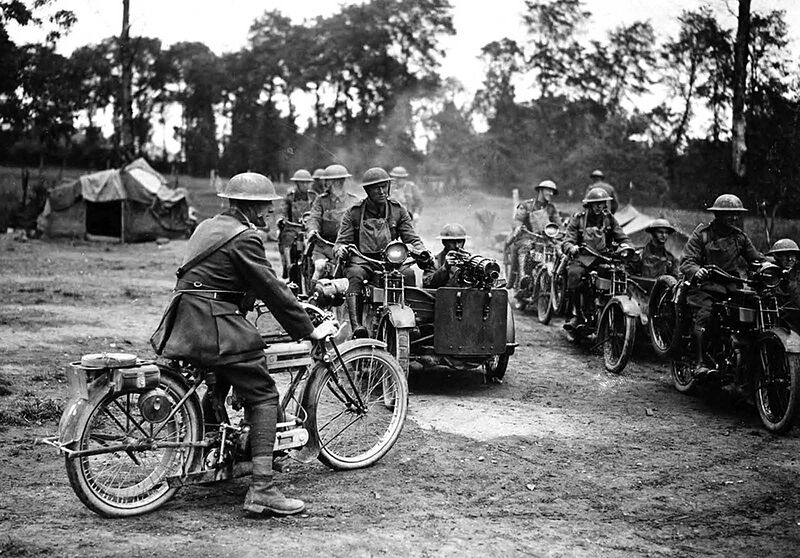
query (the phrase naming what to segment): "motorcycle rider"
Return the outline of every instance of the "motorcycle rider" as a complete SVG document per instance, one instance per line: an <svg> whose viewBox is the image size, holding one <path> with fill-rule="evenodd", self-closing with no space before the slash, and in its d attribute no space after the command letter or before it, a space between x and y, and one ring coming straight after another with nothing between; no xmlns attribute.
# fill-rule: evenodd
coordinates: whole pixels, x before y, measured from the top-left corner
<svg viewBox="0 0 800 558"><path fill-rule="evenodd" d="M779 286L778 292L779 300L783 306L789 307L793 310L800 310L800 275L798 274L797 261L800 254L800 248L795 241L786 238L776 241L767 253L783 270L787 271L787 275L783 278Z"/></svg>
<svg viewBox="0 0 800 558"><path fill-rule="evenodd" d="M650 238L643 248L637 250L638 260L630 265L631 274L647 278L656 278L662 275L671 275L677 279L679 275L679 268L677 260L665 246L669 236L676 231L667 219L660 218L652 221L644 230L650 234Z"/></svg>
<svg viewBox="0 0 800 558"><path fill-rule="evenodd" d="M583 308L584 304L580 297L585 294L582 286L590 268L574 257L578 254L581 244L601 253L610 250L613 243L617 243L621 249L629 246L630 241L615 218L608 210L608 204L612 199L602 187L597 187L590 190L582 201L586 209L573 215L569 222L562 246L563 253L572 258L567 267L567 315L571 317L563 327L571 332L584 323Z"/></svg>
<svg viewBox="0 0 800 558"><path fill-rule="evenodd" d="M326 191L315 199L311 207L310 215L307 221L307 235L306 242L312 242L315 235L319 235L323 239L331 243L335 243L343 215L352 207L359 202L360 198L345 190L345 180L352 176L342 164L332 164L324 170L324 183ZM334 256L332 247L316 241L311 255L314 263L314 270L311 282L312 289L318 280L331 274L330 263Z"/></svg>
<svg viewBox="0 0 800 558"><path fill-rule="evenodd" d="M334 248L334 253L338 259L348 256L349 246L353 245L366 256L373 258L380 258L383 251L390 242L398 238L420 254L420 261L424 264L432 259L420 238L415 231L408 211L401 203L388 196L392 179L384 169L375 167L367 170L363 175L361 185L367 194L366 198L348 209L343 217ZM349 283L346 295L348 314L353 332L353 337L364 337L368 334L361 322L363 284L372 277L372 269L369 264L355 255L351 255L344 271ZM414 285L414 273L410 266L402 271L408 285Z"/></svg>
<svg viewBox="0 0 800 558"><path fill-rule="evenodd" d="M273 478L273 452L278 412L278 394L274 380L270 377L264 353L265 344L259 332L245 317L256 298L262 300L290 336L295 339L309 338L317 340L336 333L332 323L327 321L314 329L307 314L283 282L276 277L265 255L265 248L256 230L272 210L272 203L281 199L270 180L261 174L247 172L232 177L219 196L229 200L230 207L213 218L200 223L189 240L186 254L177 272L178 278L173 296L151 341L156 353L164 357L185 360L199 367L213 369L218 379L218 386L233 387L245 403L245 417L251 428L252 481L244 502L244 511L261 514L289 515L303 512L303 501L285 497L276 487Z"/></svg>
<svg viewBox="0 0 800 558"><path fill-rule="evenodd" d="M589 192L594 188L598 187L603 189L611 199L608 206L612 215L616 213L619 205L615 189L612 185L605 182L605 178L604 174L601 170L595 169L590 175L591 182L587 188L584 197L587 197Z"/></svg>
<svg viewBox="0 0 800 558"><path fill-rule="evenodd" d="M310 190L318 196L325 192L326 188L324 182L324 178L325 170L321 168L317 168L312 175L313 183Z"/></svg>
<svg viewBox="0 0 800 558"><path fill-rule="evenodd" d="M313 181L310 173L305 169L298 169L289 181L295 182L295 189L291 191L285 196L283 213L286 219L296 223L301 222L304 214L308 213L317 194L308 189ZM278 243L283 267L282 276L285 279L289 277L289 269L292 264L291 257L291 249L297 238L302 233L294 228L285 227L283 222L284 218L280 218L277 222L279 230Z"/></svg>
<svg viewBox="0 0 800 558"><path fill-rule="evenodd" d="M389 174L394 180L392 188L392 197L407 209L412 220L416 219L422 211L423 201L419 188L414 182L408 179L409 174L405 168L401 166L397 166L390 170Z"/></svg>
<svg viewBox="0 0 800 558"><path fill-rule="evenodd" d="M458 223L445 224L440 233L436 238L442 241L443 249L435 257L435 264L425 268L423 276L423 287L433 289L445 286L455 286L457 282L457 277L453 270L456 261L454 252L461 251L469 237L464 227Z"/></svg>
<svg viewBox="0 0 800 558"><path fill-rule="evenodd" d="M525 272L525 259L533 244L533 240L529 237L519 238L524 228L539 234L549 222L560 226L560 217L555 206L551 201L553 196L558 194L557 185L551 180L544 180L535 187L535 197L518 204L515 210L514 219L514 227L509 240L511 285L518 289L520 280Z"/></svg>
<svg viewBox="0 0 800 558"><path fill-rule="evenodd" d="M763 260L764 256L755 248L751 240L741 229L741 214L747 211L738 197L731 194L723 194L717 197L713 205L706 210L714 215L713 221L707 225L701 224L693 232L685 247L679 269L688 280L694 279L696 285L687 293L687 304L695 309L693 330L697 353L697 366L694 372L695 378L711 373L705 362L705 334L710 324L712 303L725 297L737 285L723 282L714 278L707 266L714 265L733 275L740 275L740 262L755 263Z"/></svg>

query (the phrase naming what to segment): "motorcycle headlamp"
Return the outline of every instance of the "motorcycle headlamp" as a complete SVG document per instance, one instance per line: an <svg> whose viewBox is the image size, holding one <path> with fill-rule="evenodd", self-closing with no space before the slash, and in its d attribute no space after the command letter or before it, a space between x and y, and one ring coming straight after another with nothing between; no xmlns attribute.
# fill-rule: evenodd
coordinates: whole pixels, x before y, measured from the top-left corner
<svg viewBox="0 0 800 558"><path fill-rule="evenodd" d="M758 278L765 287L770 288L776 288L784 276L784 271L778 266L772 263L764 262L761 267L758 274Z"/></svg>
<svg viewBox="0 0 800 558"><path fill-rule="evenodd" d="M625 247L617 252L620 259L626 262L633 260L636 254L635 249L631 247Z"/></svg>
<svg viewBox="0 0 800 558"><path fill-rule="evenodd" d="M390 244L389 244L385 250L385 257L387 261L393 264L402 264L406 259L408 255L408 248L401 242L395 242Z"/></svg>
<svg viewBox="0 0 800 558"><path fill-rule="evenodd" d="M550 238L554 238L558 235L559 231L559 226L553 223L548 223L544 228L544 234Z"/></svg>

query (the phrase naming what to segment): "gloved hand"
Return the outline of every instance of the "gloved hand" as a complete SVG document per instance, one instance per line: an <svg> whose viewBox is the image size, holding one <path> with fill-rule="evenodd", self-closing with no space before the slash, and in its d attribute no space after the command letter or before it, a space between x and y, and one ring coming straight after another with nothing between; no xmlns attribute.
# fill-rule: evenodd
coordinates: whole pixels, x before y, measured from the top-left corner
<svg viewBox="0 0 800 558"><path fill-rule="evenodd" d="M339 326L335 320L325 320L313 330L309 337L312 340L318 341L334 335L338 332Z"/></svg>
<svg viewBox="0 0 800 558"><path fill-rule="evenodd" d="M346 258L349 252L349 247L346 245L337 245L334 249L334 254L336 258L341 259Z"/></svg>
<svg viewBox="0 0 800 558"><path fill-rule="evenodd" d="M432 260L432 256L431 252L427 250L423 250L419 255L419 258L422 263L427 263L431 261Z"/></svg>
<svg viewBox="0 0 800 558"><path fill-rule="evenodd" d="M457 256L455 251L449 251L445 256L445 268L449 269L458 263Z"/></svg>
<svg viewBox="0 0 800 558"><path fill-rule="evenodd" d="M575 245L571 245L568 249L567 253L568 253L569 256L575 256L579 251L579 246Z"/></svg>
<svg viewBox="0 0 800 558"><path fill-rule="evenodd" d="M698 281L700 282L704 281L709 277L710 273L709 269L704 268L700 268L695 274L694 278Z"/></svg>

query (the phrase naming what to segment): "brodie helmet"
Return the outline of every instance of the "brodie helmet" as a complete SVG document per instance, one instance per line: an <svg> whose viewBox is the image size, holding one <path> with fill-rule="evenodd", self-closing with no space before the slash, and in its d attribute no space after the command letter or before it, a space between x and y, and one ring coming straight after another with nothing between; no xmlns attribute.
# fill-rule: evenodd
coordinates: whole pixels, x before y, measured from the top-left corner
<svg viewBox="0 0 800 558"><path fill-rule="evenodd" d="M469 238L464 227L458 223L447 223L441 230L440 234L435 238L439 240L465 240Z"/></svg>
<svg viewBox="0 0 800 558"><path fill-rule="evenodd" d="M613 199L606 191L606 190L600 187L594 187L587 193L585 198L582 201L583 204L595 203L612 201Z"/></svg>
<svg viewBox="0 0 800 558"><path fill-rule="evenodd" d="M590 174L590 178L603 179L605 178L604 174L601 170L597 169Z"/></svg>
<svg viewBox="0 0 800 558"><path fill-rule="evenodd" d="M717 197L713 205L706 210L712 212L718 211L723 212L744 212L748 211L743 205L742 201L738 196L731 194L723 194Z"/></svg>
<svg viewBox="0 0 800 558"><path fill-rule="evenodd" d="M409 175L405 168L401 166L397 166L392 168L389 174L393 178L407 178Z"/></svg>
<svg viewBox="0 0 800 558"><path fill-rule="evenodd" d="M337 164L333 164L325 168L324 174L322 178L327 180L340 179L344 179L352 176L343 165Z"/></svg>
<svg viewBox="0 0 800 558"><path fill-rule="evenodd" d="M645 229L646 232L651 233L656 229L666 229L670 235L675 232L675 228L671 225L667 219L660 218L652 221Z"/></svg>
<svg viewBox="0 0 800 558"><path fill-rule="evenodd" d="M800 253L800 248L796 242L790 239L786 238L785 239L781 239L775 242L767 254L771 255L781 253L793 253L797 254Z"/></svg>
<svg viewBox="0 0 800 558"><path fill-rule="evenodd" d="M325 178L325 170L321 168L317 168L313 173L312 175L312 179L315 180L321 180Z"/></svg>
<svg viewBox="0 0 800 558"><path fill-rule="evenodd" d="M274 186L270 179L260 173L246 172L233 176L224 187L222 191L217 194L219 197L231 199L251 201L275 201L284 199L277 194Z"/></svg>
<svg viewBox="0 0 800 558"><path fill-rule="evenodd" d="M383 168L377 167L373 167L364 172L361 183L360 185L365 188L379 184L390 182L392 179L388 173Z"/></svg>
<svg viewBox="0 0 800 558"><path fill-rule="evenodd" d="M304 169L298 169L290 179L290 181L297 182L311 182L314 180L308 170Z"/></svg>
<svg viewBox="0 0 800 558"><path fill-rule="evenodd" d="M547 189L551 190L554 194L558 194L558 189L555 182L551 180L544 180L538 184L535 188L536 190L541 189Z"/></svg>

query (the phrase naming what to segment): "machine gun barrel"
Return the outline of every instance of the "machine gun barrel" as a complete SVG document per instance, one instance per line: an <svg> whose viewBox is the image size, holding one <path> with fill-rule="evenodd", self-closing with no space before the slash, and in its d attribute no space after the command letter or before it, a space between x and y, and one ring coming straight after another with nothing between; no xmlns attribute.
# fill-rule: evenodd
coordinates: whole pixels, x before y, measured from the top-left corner
<svg viewBox="0 0 800 558"><path fill-rule="evenodd" d="M464 274L464 278L467 283L477 285L491 285L500 278L501 269L499 263L495 260L491 258L486 258L479 255L474 255L462 250L454 251L457 266L462 268Z"/></svg>

